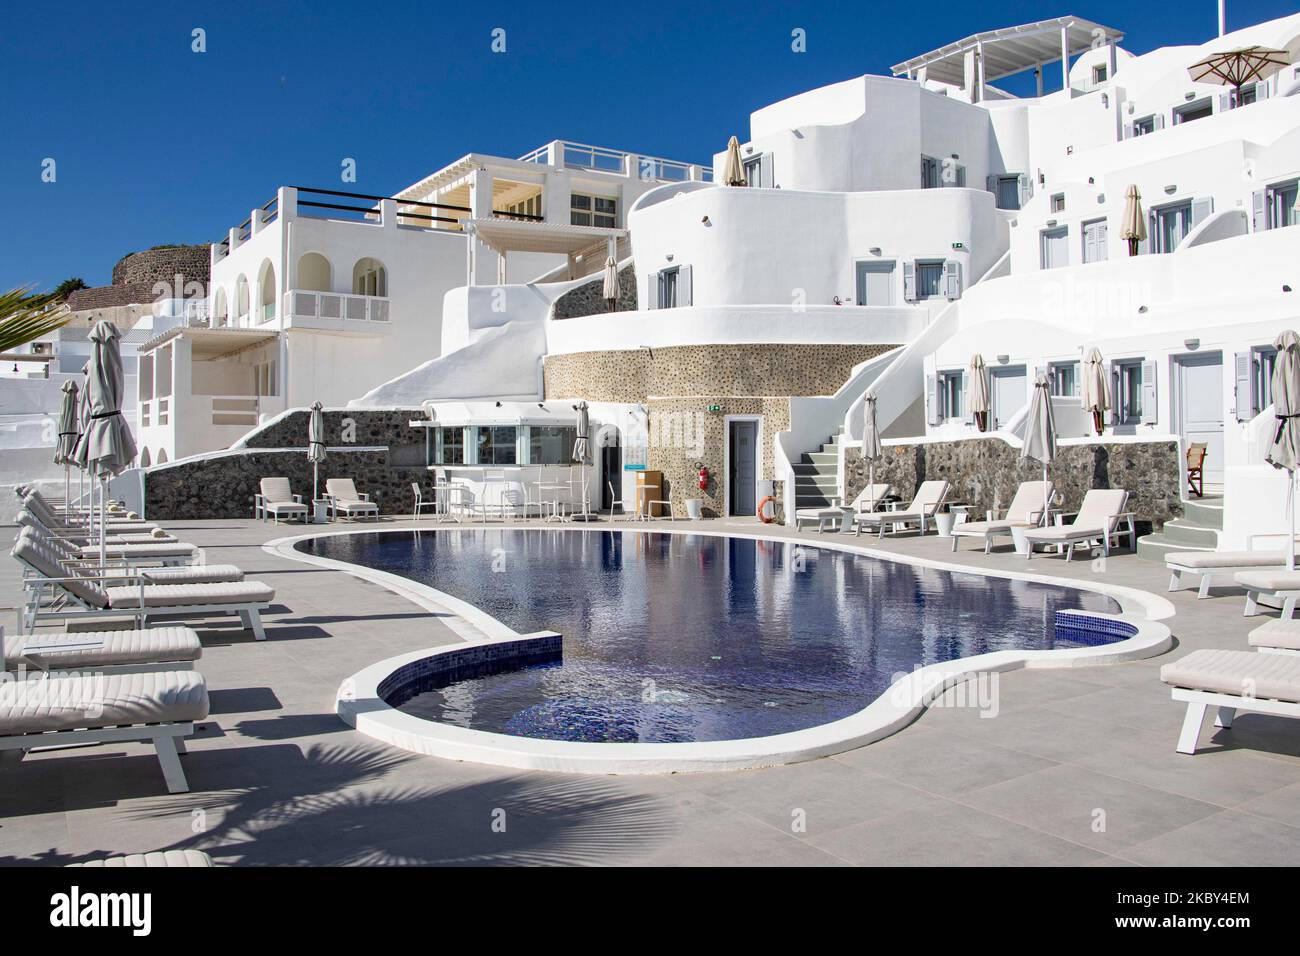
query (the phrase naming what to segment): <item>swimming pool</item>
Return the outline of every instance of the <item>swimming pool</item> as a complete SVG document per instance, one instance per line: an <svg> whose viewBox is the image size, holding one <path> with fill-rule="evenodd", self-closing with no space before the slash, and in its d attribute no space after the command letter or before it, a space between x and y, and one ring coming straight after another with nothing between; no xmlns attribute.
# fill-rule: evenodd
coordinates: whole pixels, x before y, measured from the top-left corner
<svg viewBox="0 0 1300 956"><path fill-rule="evenodd" d="M471 604L519 633L551 628L563 635L563 654L534 653L529 663L489 661L383 686L383 701L409 716L468 731L572 743L667 744L741 740L798 732L844 719L870 706L901 675L938 663L1000 652L1085 648L1122 640L1128 635L1058 626L1056 610L1076 608L1114 614L1120 606L1107 595L1066 586L946 570L788 541L714 535L615 530L441 528L437 530L355 533L307 538L294 546L305 554L399 575Z"/></svg>

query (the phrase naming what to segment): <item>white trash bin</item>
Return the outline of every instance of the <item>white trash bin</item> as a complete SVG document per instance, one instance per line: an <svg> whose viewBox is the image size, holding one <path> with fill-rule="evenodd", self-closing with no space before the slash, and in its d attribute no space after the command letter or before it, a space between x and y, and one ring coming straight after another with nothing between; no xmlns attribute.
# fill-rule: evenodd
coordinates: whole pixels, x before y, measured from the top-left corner
<svg viewBox="0 0 1300 956"><path fill-rule="evenodd" d="M702 518L702 509L703 503L702 499L688 499L684 502L688 519L693 520L698 520Z"/></svg>

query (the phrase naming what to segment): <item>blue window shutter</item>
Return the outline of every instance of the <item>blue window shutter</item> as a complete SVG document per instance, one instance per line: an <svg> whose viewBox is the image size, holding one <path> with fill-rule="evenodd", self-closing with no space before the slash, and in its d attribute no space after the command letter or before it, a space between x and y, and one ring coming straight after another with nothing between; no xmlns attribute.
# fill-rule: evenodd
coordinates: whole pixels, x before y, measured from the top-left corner
<svg viewBox="0 0 1300 956"><path fill-rule="evenodd" d="M763 188L774 188L773 154L769 153L765 153L762 158L761 163L761 180Z"/></svg>
<svg viewBox="0 0 1300 956"><path fill-rule="evenodd" d="M692 266L684 265L679 268L678 281L678 306L693 306Z"/></svg>
<svg viewBox="0 0 1300 956"><path fill-rule="evenodd" d="M917 301L915 263L910 261L903 264L903 296L906 302L913 302Z"/></svg>
<svg viewBox="0 0 1300 956"><path fill-rule="evenodd" d="M1021 173L1018 178L1018 187L1020 208L1023 208L1033 196L1033 183L1031 177L1025 173Z"/></svg>
<svg viewBox="0 0 1300 956"><path fill-rule="evenodd" d="M1257 415L1256 398L1252 393L1252 356L1250 352L1239 352L1234 355L1235 399L1235 417L1240 422L1248 421Z"/></svg>
<svg viewBox="0 0 1300 956"><path fill-rule="evenodd" d="M994 194L996 198L997 191L997 177L990 175L986 177L986 190Z"/></svg>
<svg viewBox="0 0 1300 956"><path fill-rule="evenodd" d="M660 296L661 282L660 273L652 272L645 275L644 287L645 291L644 300L644 309L651 310L660 308Z"/></svg>
<svg viewBox="0 0 1300 956"><path fill-rule="evenodd" d="M1213 213L1213 197L1204 197L1206 198L1194 199L1191 206L1191 227L1194 228Z"/></svg>
<svg viewBox="0 0 1300 956"><path fill-rule="evenodd" d="M1266 211L1267 190L1257 190L1252 193L1251 202L1252 231L1256 232L1265 231L1268 227Z"/></svg>
<svg viewBox="0 0 1300 956"><path fill-rule="evenodd" d="M1153 130L1159 130L1165 128L1165 117L1163 113L1156 113L1153 117Z"/></svg>
<svg viewBox="0 0 1300 956"><path fill-rule="evenodd" d="M1143 423L1154 423L1158 421L1157 366L1156 361L1144 361L1141 366L1142 382L1142 414L1141 419Z"/></svg>
<svg viewBox="0 0 1300 956"><path fill-rule="evenodd" d="M1218 108L1220 113L1229 111L1232 107L1232 96L1231 92L1227 92L1219 94L1219 104Z"/></svg>
<svg viewBox="0 0 1300 956"><path fill-rule="evenodd" d="M1255 84L1255 94L1257 102L1268 98L1270 94L1270 85L1266 79Z"/></svg>
<svg viewBox="0 0 1300 956"><path fill-rule="evenodd" d="M1123 408L1122 377L1119 363L1110 363L1111 389L1112 402L1111 400L1110 419L1112 425L1118 425L1122 420Z"/></svg>
<svg viewBox="0 0 1300 956"><path fill-rule="evenodd" d="M1125 139L1133 138L1135 131L1134 123L1130 122L1126 122L1123 126L1123 131L1122 138Z"/></svg>
<svg viewBox="0 0 1300 956"><path fill-rule="evenodd" d="M942 423L942 411L940 397L938 389L938 376L929 373L926 377L925 403L928 425L938 425Z"/></svg>

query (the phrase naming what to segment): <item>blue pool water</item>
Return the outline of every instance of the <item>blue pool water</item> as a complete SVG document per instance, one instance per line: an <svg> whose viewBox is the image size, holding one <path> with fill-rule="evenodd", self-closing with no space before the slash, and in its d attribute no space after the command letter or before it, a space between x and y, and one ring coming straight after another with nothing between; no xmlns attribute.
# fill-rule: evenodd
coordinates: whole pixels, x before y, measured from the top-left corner
<svg viewBox="0 0 1300 956"><path fill-rule="evenodd" d="M525 530L456 528L417 532L371 533L319 538L298 544L301 551L406 576L467 601L520 632L555 630L563 635L563 658L502 672L476 671L445 686L406 687L388 695L388 703L417 716L484 731L570 741L679 742L756 737L807 728L852 715L883 693L899 675L923 665L1004 649L1078 647L1120 638L1055 628L1057 608L1118 612L1115 601L1092 592L962 573L951 573L810 546L752 539L630 531Z"/></svg>

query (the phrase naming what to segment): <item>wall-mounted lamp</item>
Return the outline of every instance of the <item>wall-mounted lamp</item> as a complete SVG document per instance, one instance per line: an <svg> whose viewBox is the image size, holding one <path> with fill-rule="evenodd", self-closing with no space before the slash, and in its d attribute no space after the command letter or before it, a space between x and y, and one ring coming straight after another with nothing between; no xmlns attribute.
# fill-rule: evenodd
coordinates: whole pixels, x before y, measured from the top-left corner
<svg viewBox="0 0 1300 956"><path fill-rule="evenodd" d="M710 219L708 215L704 215L701 221L703 225L707 226L711 225Z"/></svg>
<svg viewBox="0 0 1300 956"><path fill-rule="evenodd" d="M666 260L670 262L674 260L674 255L672 254L667 254L666 256Z"/></svg>
<svg viewBox="0 0 1300 956"><path fill-rule="evenodd" d="M1054 227L1058 224L1056 219L1050 219L1046 221L1046 226L1050 228L1050 227Z"/></svg>
<svg viewBox="0 0 1300 956"><path fill-rule="evenodd" d="M1172 194L1176 192L1177 188L1176 184L1170 184L1163 187L1166 194Z"/></svg>
<svg viewBox="0 0 1300 956"><path fill-rule="evenodd" d="M1288 284L1284 284L1282 287L1282 291L1285 293L1288 293L1292 291L1292 287Z"/></svg>
<svg viewBox="0 0 1300 956"><path fill-rule="evenodd" d="M1109 102L1109 98L1107 93L1103 92L1101 97L1101 101L1103 108L1108 108Z"/></svg>
<svg viewBox="0 0 1300 956"><path fill-rule="evenodd" d="M995 357L999 364L1007 364L1011 357L1007 354L1000 354Z"/></svg>
<svg viewBox="0 0 1300 956"><path fill-rule="evenodd" d="M752 154L755 148L751 145L745 147L745 152L748 154Z"/></svg>
<svg viewBox="0 0 1300 956"><path fill-rule="evenodd" d="M540 402L536 404L539 409L545 410L545 408L544 403Z"/></svg>
<svg viewBox="0 0 1300 956"><path fill-rule="evenodd" d="M878 256L881 255L881 247L870 247L868 252L872 255Z"/></svg>
<svg viewBox="0 0 1300 956"><path fill-rule="evenodd" d="M1184 346L1190 351L1194 351L1199 348L1200 342L1199 338L1191 338L1184 340Z"/></svg>
<svg viewBox="0 0 1300 956"><path fill-rule="evenodd" d="M1105 195L1106 194L1102 193L1098 195L1096 200L1098 204L1104 204L1105 200Z"/></svg>
<svg viewBox="0 0 1300 956"><path fill-rule="evenodd" d="M960 158L958 154L954 153L950 155L953 160L957 160Z"/></svg>
<svg viewBox="0 0 1300 956"><path fill-rule="evenodd" d="M1141 314L1145 314L1149 311L1147 305L1143 305L1139 307L1138 312Z"/></svg>
<svg viewBox="0 0 1300 956"><path fill-rule="evenodd" d="M1187 92L1184 97L1185 100L1188 101L1195 99L1197 93L1193 92Z"/></svg>
<svg viewBox="0 0 1300 956"><path fill-rule="evenodd" d="M499 408L502 407L502 402L498 399L495 403L495 407Z"/></svg>

